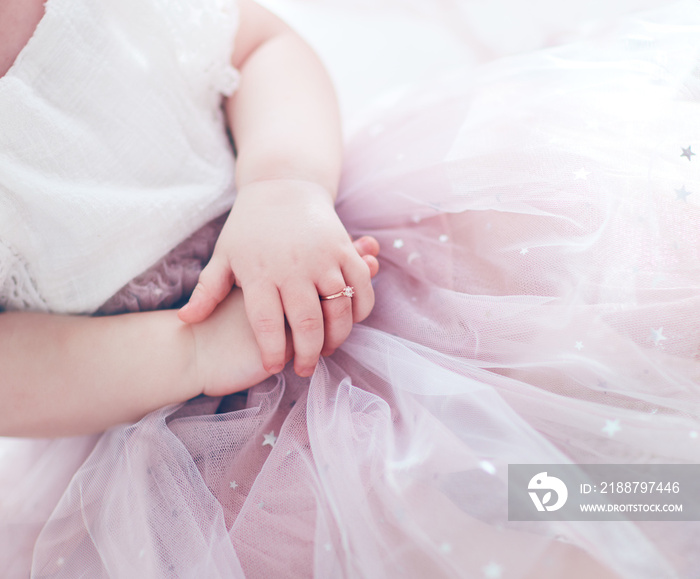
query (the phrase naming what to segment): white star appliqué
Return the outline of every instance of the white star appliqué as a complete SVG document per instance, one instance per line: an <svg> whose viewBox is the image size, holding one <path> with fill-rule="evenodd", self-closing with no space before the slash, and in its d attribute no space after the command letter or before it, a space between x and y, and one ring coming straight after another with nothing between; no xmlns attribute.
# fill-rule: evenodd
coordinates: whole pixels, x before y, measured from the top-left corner
<svg viewBox="0 0 700 579"><path fill-rule="evenodd" d="M621 430L620 422L618 418L614 420L606 420L606 425L601 430L611 437L613 437L617 432Z"/></svg>
<svg viewBox="0 0 700 579"><path fill-rule="evenodd" d="M234 481L231 481L230 484L230 488L235 490L239 485Z"/></svg>
<svg viewBox="0 0 700 579"><path fill-rule="evenodd" d="M651 332L651 338L654 343L654 344L658 346L660 342L667 339L667 337L663 336L663 327L658 328L660 329L652 329Z"/></svg>
<svg viewBox="0 0 700 579"><path fill-rule="evenodd" d="M520 254L522 255L526 255L529 251L529 249L527 248L523 248L520 250Z"/></svg>
<svg viewBox="0 0 700 579"><path fill-rule="evenodd" d="M692 152L691 146L689 146L686 148L680 147L682 148L682 152L681 157L685 157L690 161L692 156L696 155L696 153Z"/></svg>
<svg viewBox="0 0 700 579"><path fill-rule="evenodd" d="M264 437L264 441L262 444L262 446L268 445L272 447L276 444L277 438L274 433L274 430L269 433L263 435Z"/></svg>
<svg viewBox="0 0 700 579"><path fill-rule="evenodd" d="M677 200L681 200L687 203L687 197L693 193L691 192L686 190L685 185L683 185L680 189L676 189L675 191L677 196Z"/></svg>
<svg viewBox="0 0 700 579"><path fill-rule="evenodd" d="M394 248L399 249L403 248L404 244L404 243L402 239L396 239L395 241L394 239L393 246Z"/></svg>
<svg viewBox="0 0 700 579"><path fill-rule="evenodd" d="M586 180L589 174L590 176L591 172L585 169L586 168L582 168L574 172L574 179L577 180Z"/></svg>
<svg viewBox="0 0 700 579"><path fill-rule="evenodd" d="M579 342L576 342L575 347L578 351L581 351L584 347L583 343L581 341L577 341Z"/></svg>

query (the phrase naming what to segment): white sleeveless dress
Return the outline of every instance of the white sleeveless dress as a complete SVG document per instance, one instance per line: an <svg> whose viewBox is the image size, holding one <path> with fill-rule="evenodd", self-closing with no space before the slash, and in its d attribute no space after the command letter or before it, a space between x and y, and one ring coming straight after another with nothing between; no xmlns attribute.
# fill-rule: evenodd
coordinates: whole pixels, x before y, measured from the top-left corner
<svg viewBox="0 0 700 579"><path fill-rule="evenodd" d="M0 303L6 307L70 313L92 312L129 281L150 266L177 243L231 206L233 198L234 155L222 129L221 96L235 90L237 73L228 63L237 24L237 7L234 1L178 2L75 2L68 0L48 0L45 17L9 72L0 81Z"/></svg>
<svg viewBox="0 0 700 579"><path fill-rule="evenodd" d="M392 95L364 115L365 121L349 141L337 208L351 235L374 234L382 246L374 312L333 356L322 360L311 379L298 379L290 368L239 395L194 400L151 413L136 424L120 425L100 435L67 439L0 441L0 567L7 577L366 577L453 577L498 579L575 576L577 562L556 553L570 545L584 551L601 568L628 579L695 578L700 565L699 521L509 522L508 467L517 464L694 464L700 462L700 123L700 3L686 0L612 22L586 41L513 56ZM233 162L220 112L219 99L234 88L235 74L227 63L236 25L236 6L203 0L49 0L46 18L0 87L0 293L4 307L64 312L129 311L166 306L185 294L216 234L216 224L186 238L233 203Z"/></svg>

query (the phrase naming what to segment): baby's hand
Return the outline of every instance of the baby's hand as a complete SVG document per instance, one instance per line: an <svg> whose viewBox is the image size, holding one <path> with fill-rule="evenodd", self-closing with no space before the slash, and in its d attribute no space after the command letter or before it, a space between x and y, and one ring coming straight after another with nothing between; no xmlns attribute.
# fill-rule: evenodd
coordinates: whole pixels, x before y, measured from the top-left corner
<svg viewBox="0 0 700 579"><path fill-rule="evenodd" d="M291 329L295 358L295 371L301 376L311 376L320 355L329 355L346 339L354 323L367 318L374 304L374 295L370 280L377 270L378 243L373 238L362 238L354 246L336 213L329 193L317 185L301 181L277 180L254 183L240 189L236 202L217 242L212 258L200 276L199 282L189 302L180 312L180 319L192 324L204 320L229 293L234 283L242 288L248 317L260 349L264 368L272 374L281 371L285 362L285 316ZM355 289L354 296L321 301L318 297L338 292L348 285Z"/></svg>

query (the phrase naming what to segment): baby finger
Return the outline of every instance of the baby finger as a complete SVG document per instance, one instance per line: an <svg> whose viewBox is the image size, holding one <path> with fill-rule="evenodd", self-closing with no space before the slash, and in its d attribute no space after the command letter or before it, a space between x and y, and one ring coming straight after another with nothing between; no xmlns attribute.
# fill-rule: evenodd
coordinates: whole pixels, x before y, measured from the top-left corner
<svg viewBox="0 0 700 579"><path fill-rule="evenodd" d="M324 325L324 342L322 355L327 356L343 343L351 331L353 322L353 312L352 297L355 289L348 290L346 285L339 271L335 281L324 283L319 289L319 294L323 311Z"/></svg>
<svg viewBox="0 0 700 579"><path fill-rule="evenodd" d="M324 324L322 311L315 286L311 284L302 286L286 287L282 289L282 297L285 314L291 330L294 346L294 365L296 373L300 376L307 377L313 374L324 342Z"/></svg>
<svg viewBox="0 0 700 579"><path fill-rule="evenodd" d="M346 263L343 269L344 278L348 284L354 287L354 295L352 299L352 317L354 323L360 322L367 318L374 306L375 300L374 292L371 281L369 264L359 257Z"/></svg>
<svg viewBox="0 0 700 579"><path fill-rule="evenodd" d="M273 374L280 372L284 367L285 362L286 342L284 315L279 293L276 287L272 285L266 285L243 288L247 316L261 352L262 363L266 371Z"/></svg>

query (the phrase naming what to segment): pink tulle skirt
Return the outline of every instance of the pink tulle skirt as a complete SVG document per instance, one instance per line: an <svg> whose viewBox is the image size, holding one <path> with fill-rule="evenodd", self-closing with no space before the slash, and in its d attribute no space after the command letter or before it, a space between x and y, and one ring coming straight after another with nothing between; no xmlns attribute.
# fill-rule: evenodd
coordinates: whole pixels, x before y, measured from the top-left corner
<svg viewBox="0 0 700 579"><path fill-rule="evenodd" d="M454 73L424 87L395 94L374 108L349 142L337 210L352 235L373 234L382 246L374 312L332 357L321 360L311 379L299 379L290 368L245 392L220 399L203 397L149 414L137 424L118 426L98 436L41 441L0 441L0 565L5 577L76 577L442 577L495 578L620 576L631 579L697 578L700 565L700 522L509 522L507 465L527 463L700 463L700 157L682 153L700 147L700 4L688 1L623 22L589 42L503 59L468 73ZM189 290L216 234L215 227L121 292L106 309L111 312L171 305Z"/></svg>

